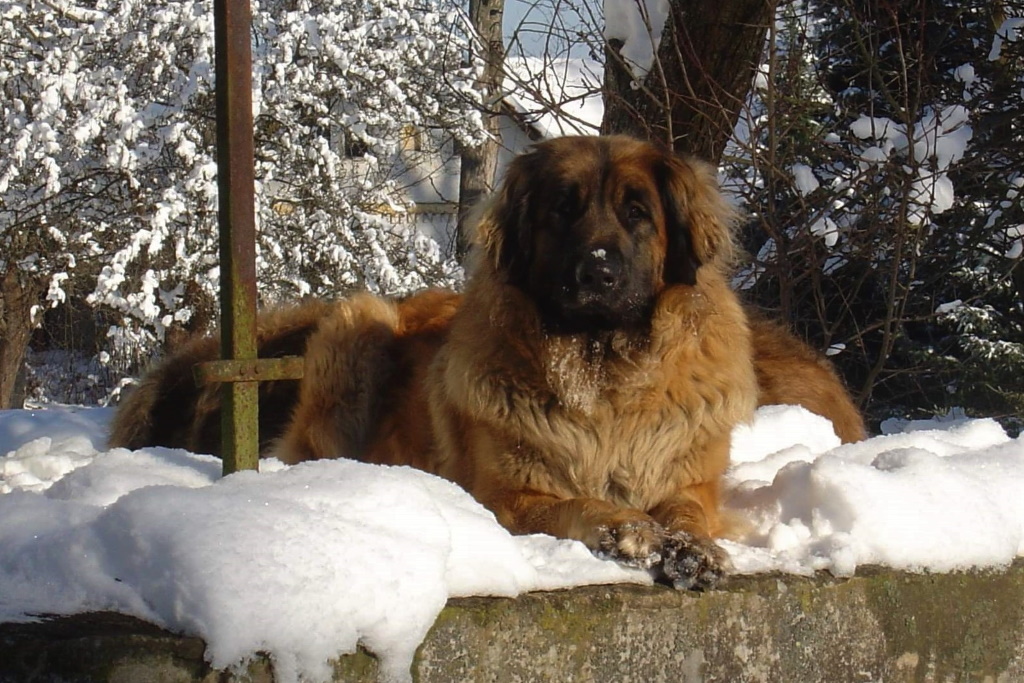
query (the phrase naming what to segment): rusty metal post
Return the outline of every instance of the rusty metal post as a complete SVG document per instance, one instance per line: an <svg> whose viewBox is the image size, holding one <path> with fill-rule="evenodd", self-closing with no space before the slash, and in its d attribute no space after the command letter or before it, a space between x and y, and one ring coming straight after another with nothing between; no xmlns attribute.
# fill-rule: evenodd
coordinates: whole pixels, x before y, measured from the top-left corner
<svg viewBox="0 0 1024 683"><path fill-rule="evenodd" d="M221 302L221 358L225 360L256 360L256 303L254 177L254 150L252 120L252 102L251 11L249 0L214 0L215 26L217 152L219 205ZM258 382L251 378L247 381L226 381L223 386L222 435L223 473L258 468Z"/></svg>
<svg viewBox="0 0 1024 683"><path fill-rule="evenodd" d="M257 469L259 453L258 422L258 382L266 380L296 380L302 378L304 367L302 357L258 359L256 324L257 297L255 255L254 152L252 110L251 10L248 0L214 0L215 35L216 101L221 298L221 360L197 364L193 369L196 384L222 383L221 437L224 475L244 469Z"/></svg>

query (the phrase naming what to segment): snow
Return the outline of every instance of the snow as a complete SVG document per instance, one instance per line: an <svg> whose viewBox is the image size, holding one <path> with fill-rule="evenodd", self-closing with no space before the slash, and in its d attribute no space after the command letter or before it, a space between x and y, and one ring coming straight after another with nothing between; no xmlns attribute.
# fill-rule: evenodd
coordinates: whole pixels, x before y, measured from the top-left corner
<svg viewBox="0 0 1024 683"><path fill-rule="evenodd" d="M1012 226L1007 228L1005 232L1006 237L1010 244L1005 253L1005 257L1009 259L1018 259L1024 252L1024 224Z"/></svg>
<svg viewBox="0 0 1024 683"><path fill-rule="evenodd" d="M927 106L908 137L907 126L895 122L888 118L862 115L850 124L850 132L859 140L875 140L882 144L866 146L859 154L864 169L868 165L884 163L895 153L914 163L912 167L907 167L907 172L915 176L911 183L907 221L912 225L925 225L930 216L940 214L953 207L955 199L954 184L947 174L955 164L962 159L973 136L973 129L969 124L970 112L963 105L953 105L935 109Z"/></svg>
<svg viewBox="0 0 1024 683"><path fill-rule="evenodd" d="M581 58L511 57L506 60L506 77L503 85L505 101L533 128L545 139L567 135L594 135L600 130L604 107L601 89L603 77L602 65L590 59Z"/></svg>
<svg viewBox="0 0 1024 683"><path fill-rule="evenodd" d="M828 347L825 351L825 355L830 357L835 356L845 351L846 347L845 343L834 343Z"/></svg>
<svg viewBox="0 0 1024 683"><path fill-rule="evenodd" d="M797 189L802 196L806 196L815 190L819 188L819 183L810 167L805 164L798 163L792 166L791 170Z"/></svg>
<svg viewBox="0 0 1024 683"><path fill-rule="evenodd" d="M810 227L811 234L822 237L829 248L833 247L837 244L839 236L839 229L836 223L828 216L822 216L812 223Z"/></svg>
<svg viewBox="0 0 1024 683"><path fill-rule="evenodd" d="M86 3L99 9L83 9L61 2L2 4L0 80L10 82L11 97L0 98L0 256L36 271L50 286L37 304L58 304L74 292L91 304L120 312L107 344L117 364L133 362L120 352L130 345L149 356L170 323L194 314L194 302L217 292L217 189L215 156L205 112L215 73L213 14L209 0L161 3L156 11L146 2ZM402 192L402 143L409 129L443 131L433 138L477 145L485 136L475 83L477 66L463 63L470 39L464 7L446 0L422 6L403 0L379 0L370 7L357 3L303 3L301 12L288 3L253 3L253 112L257 127L274 122L255 163L259 290L264 305L309 294L332 296L345 286L394 286L393 294L430 285L456 286L457 263L448 251L411 238L410 231L376 231L375 217L397 214L415 198ZM358 160L346 157L343 142L364 144L371 154ZM167 295L187 284L190 297Z"/></svg>
<svg viewBox="0 0 1024 683"><path fill-rule="evenodd" d="M954 72L954 78L958 81L964 83L965 87L968 88L977 80L976 71L973 65L968 63L966 63L956 68Z"/></svg>
<svg viewBox="0 0 1024 683"><path fill-rule="evenodd" d="M949 302L943 303L936 307L935 312L937 314L942 315L950 313L962 307L964 302L960 299L957 299Z"/></svg>
<svg viewBox="0 0 1024 683"><path fill-rule="evenodd" d="M1024 29L1024 18L1018 17L1010 17L1005 19L995 33L993 40L991 49L988 56L988 61L995 61L1001 58L1002 47L1005 42L1014 42L1019 39L1021 30Z"/></svg>
<svg viewBox="0 0 1024 683"><path fill-rule="evenodd" d="M620 54L631 71L636 82L642 83L653 64L669 13L670 8L667 0L604 0L605 31L604 36L607 41L617 40L622 42Z"/></svg>
<svg viewBox="0 0 1024 683"><path fill-rule="evenodd" d="M891 432L856 444L839 445L827 422L799 408L764 407L753 428L739 428L731 477L735 483L732 505L744 511L755 527L744 546L726 543L738 572L754 572L772 569L804 574L823 569L841 576L851 575L858 566L870 564L909 570L951 571L977 567L1001 567L1024 553L1024 498L1018 494L1024 484L1024 438L1010 439L996 421L955 419L946 423L918 422L887 425ZM785 447L786 435L800 434Z"/></svg>
<svg viewBox="0 0 1024 683"><path fill-rule="evenodd" d="M221 478L219 459L165 448L103 450L109 409L54 409L0 413L0 498L0 621L25 620L39 614L113 610L144 618L172 630L198 635L208 643L207 658L215 668L238 666L258 651L269 652L281 680L327 679L327 659L354 650L359 643L378 654L390 679L406 678L414 651L449 597L473 595L514 596L526 591L556 589L591 583L651 583L648 574L594 558L581 544L542 536L512 537L488 512L454 484L409 468L388 468L341 460L286 467L275 461L262 462L262 473L245 472Z"/></svg>
<svg viewBox="0 0 1024 683"><path fill-rule="evenodd" d="M579 543L542 536L511 537L490 514L455 485L416 470L336 460L290 466L264 460L260 471L221 477L218 459L164 448L106 450L103 444L111 409L52 407L46 410L0 411L0 528L0 621L32 620L40 615L115 609L206 640L208 661L215 667L239 667L258 651L270 653L281 680L326 680L329 659L363 646L379 655L386 677L407 680L413 653L449 597L475 595L505 596L593 583L650 583L646 573L596 559ZM1011 440L994 420L952 419L882 425L885 433L858 444L840 445L828 421L795 407L771 406L735 431L729 506L751 523L745 540L723 542L738 573L781 571L805 575L821 569L846 577L865 564L933 571L1005 566L1024 550L1024 436Z"/></svg>
<svg viewBox="0 0 1024 683"><path fill-rule="evenodd" d="M850 125L851 132L857 137L861 139L873 138L878 139L887 139L900 134L901 126L890 119L886 117L874 117L862 115Z"/></svg>

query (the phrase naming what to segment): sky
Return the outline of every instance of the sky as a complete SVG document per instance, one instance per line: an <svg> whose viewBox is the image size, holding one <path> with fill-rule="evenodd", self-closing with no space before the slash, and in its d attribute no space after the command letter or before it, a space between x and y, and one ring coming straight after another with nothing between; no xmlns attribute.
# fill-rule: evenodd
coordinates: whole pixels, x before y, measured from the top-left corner
<svg viewBox="0 0 1024 683"><path fill-rule="evenodd" d="M533 57L547 54L564 57L565 43L547 44L551 37L566 34L572 35L582 27L600 25L603 4L594 0L506 0L504 9L503 26L507 50L513 53L521 52ZM587 53L586 47L578 43L572 50L571 57L584 57ZM574 38L573 43L580 42Z"/></svg>
<svg viewBox="0 0 1024 683"><path fill-rule="evenodd" d="M603 50L603 39L623 41L620 53L633 67L634 74L641 80L650 68L669 11L668 0L644 0L646 17L642 16L637 0L507 0L504 7L503 26L507 50L513 55L583 58L591 57L591 52Z"/></svg>

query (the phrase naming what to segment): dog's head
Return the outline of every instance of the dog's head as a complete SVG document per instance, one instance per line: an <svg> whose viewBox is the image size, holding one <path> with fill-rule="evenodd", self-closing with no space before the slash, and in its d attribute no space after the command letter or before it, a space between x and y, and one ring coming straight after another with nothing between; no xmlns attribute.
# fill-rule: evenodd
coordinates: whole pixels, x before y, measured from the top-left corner
<svg viewBox="0 0 1024 683"><path fill-rule="evenodd" d="M731 211L719 194L712 169L702 162L683 159L653 145L623 136L603 137L567 137L541 143L511 162L501 187L480 218L477 235L489 264L504 282L525 292L537 306L546 329L553 333L583 333L643 327L649 321L657 297L667 287L696 285L698 269L717 266L729 257Z"/></svg>

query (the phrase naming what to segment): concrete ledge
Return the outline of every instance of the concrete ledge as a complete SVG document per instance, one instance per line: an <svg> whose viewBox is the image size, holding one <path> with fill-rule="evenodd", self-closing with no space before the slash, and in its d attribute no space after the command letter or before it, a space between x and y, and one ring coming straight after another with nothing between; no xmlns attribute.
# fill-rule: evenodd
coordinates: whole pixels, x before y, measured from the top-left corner
<svg viewBox="0 0 1024 683"><path fill-rule="evenodd" d="M724 588L707 594L680 593L661 587L591 587L562 592L529 594L514 600L476 598L452 600L439 617L417 655L413 676L420 681L778 681L787 683L869 681L1024 681L1024 561L1003 572L923 575L869 569L852 578L772 576L732 578ZM204 646L200 639L178 636L132 618L103 613L56 619L39 624L0 624L0 681L226 681L236 677L211 670L203 660ZM341 658L334 667L338 681L375 681L376 661L364 652ZM254 661L243 680L273 681L268 660Z"/></svg>

